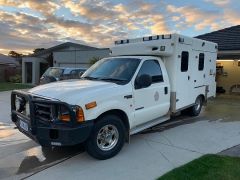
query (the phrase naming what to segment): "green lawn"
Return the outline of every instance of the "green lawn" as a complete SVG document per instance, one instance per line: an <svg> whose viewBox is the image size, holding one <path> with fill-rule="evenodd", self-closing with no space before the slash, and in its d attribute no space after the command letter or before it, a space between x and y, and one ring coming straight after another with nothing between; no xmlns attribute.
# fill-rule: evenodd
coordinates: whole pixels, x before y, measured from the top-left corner
<svg viewBox="0 0 240 180"><path fill-rule="evenodd" d="M0 92L3 91L5 91L17 89L24 89L31 88L34 86L26 84L14 83L10 83L0 82Z"/></svg>
<svg viewBox="0 0 240 180"><path fill-rule="evenodd" d="M215 155L207 155L200 157L200 158L190 162L189 163L178 168L174 169L161 177L158 178L158 180L240 180L240 158Z"/></svg>

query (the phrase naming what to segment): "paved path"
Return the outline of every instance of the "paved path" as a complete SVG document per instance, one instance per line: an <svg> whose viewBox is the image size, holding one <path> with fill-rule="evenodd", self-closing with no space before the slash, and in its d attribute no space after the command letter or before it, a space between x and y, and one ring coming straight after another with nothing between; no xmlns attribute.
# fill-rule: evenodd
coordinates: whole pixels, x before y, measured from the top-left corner
<svg viewBox="0 0 240 180"><path fill-rule="evenodd" d="M240 122L229 122L225 123L218 121L213 121L204 120L190 124L181 125L164 131L147 134L140 134L132 137L131 144L125 146L118 156L105 161L98 161L90 157L85 153L80 154L62 163L45 170L31 177L30 179L40 179L47 177L50 179L58 179L62 178L75 179L136 179L155 179L161 175L162 175L170 170L186 163L205 154L212 153L216 153L240 143Z"/></svg>

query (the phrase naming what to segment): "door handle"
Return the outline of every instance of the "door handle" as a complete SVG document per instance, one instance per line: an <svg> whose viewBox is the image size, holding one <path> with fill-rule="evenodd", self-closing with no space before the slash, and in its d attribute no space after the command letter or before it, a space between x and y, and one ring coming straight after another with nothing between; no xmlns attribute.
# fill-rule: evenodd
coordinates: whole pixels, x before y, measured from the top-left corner
<svg viewBox="0 0 240 180"><path fill-rule="evenodd" d="M167 94L168 94L168 87L164 87L164 93Z"/></svg>
<svg viewBox="0 0 240 180"><path fill-rule="evenodd" d="M127 99L133 98L133 96L131 95L125 95L124 98Z"/></svg>
<svg viewBox="0 0 240 180"><path fill-rule="evenodd" d="M190 80L190 76L188 76L188 80Z"/></svg>

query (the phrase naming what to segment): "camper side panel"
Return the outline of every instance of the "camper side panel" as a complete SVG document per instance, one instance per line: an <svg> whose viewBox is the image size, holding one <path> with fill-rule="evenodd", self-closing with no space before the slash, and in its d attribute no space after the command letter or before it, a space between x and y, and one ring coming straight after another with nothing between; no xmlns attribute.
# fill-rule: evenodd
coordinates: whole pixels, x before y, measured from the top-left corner
<svg viewBox="0 0 240 180"><path fill-rule="evenodd" d="M194 105L196 98L200 95L206 96L206 99L210 97L215 96L216 83L215 82L215 76L216 44L192 38L188 38L180 36L178 37L176 35L175 40L174 52L172 56L164 58L170 81L171 89L171 111L176 112L186 108L190 106ZM184 38L184 42L179 42L180 37Z"/></svg>

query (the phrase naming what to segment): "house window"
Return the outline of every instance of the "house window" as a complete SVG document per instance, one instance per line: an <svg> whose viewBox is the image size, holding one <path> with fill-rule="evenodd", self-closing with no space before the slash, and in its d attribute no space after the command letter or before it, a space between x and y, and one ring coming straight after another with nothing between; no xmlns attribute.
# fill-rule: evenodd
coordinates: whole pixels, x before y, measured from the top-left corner
<svg viewBox="0 0 240 180"><path fill-rule="evenodd" d="M187 51L183 51L181 55L181 72L185 72L188 71L188 67L189 57L189 53Z"/></svg>
<svg viewBox="0 0 240 180"><path fill-rule="evenodd" d="M199 60L198 69L199 71L203 71L204 67L204 53L200 53L199 56Z"/></svg>

